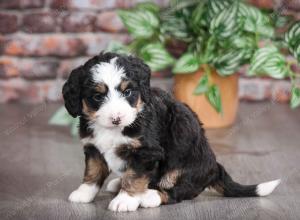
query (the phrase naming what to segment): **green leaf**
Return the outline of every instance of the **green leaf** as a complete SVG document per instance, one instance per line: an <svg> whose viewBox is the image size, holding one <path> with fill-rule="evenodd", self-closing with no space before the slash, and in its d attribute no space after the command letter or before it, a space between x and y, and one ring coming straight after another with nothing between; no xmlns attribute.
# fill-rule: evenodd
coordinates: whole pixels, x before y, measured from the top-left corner
<svg viewBox="0 0 300 220"><path fill-rule="evenodd" d="M180 57L175 64L172 71L176 74L182 74L191 73L197 71L199 67L199 63L198 59L194 54L190 53L186 53Z"/></svg>
<svg viewBox="0 0 300 220"><path fill-rule="evenodd" d="M289 22L293 20L293 16L281 15L279 12L278 14L276 13L274 14L273 10L271 13L270 19L271 19L273 23L276 28L282 28L287 26Z"/></svg>
<svg viewBox="0 0 300 220"><path fill-rule="evenodd" d="M177 39L187 42L190 42L192 39L188 29L188 26L183 18L177 15L167 15L169 16L162 17L162 23L160 29L163 34L171 37Z"/></svg>
<svg viewBox="0 0 300 220"><path fill-rule="evenodd" d="M261 74L265 74L269 76L277 79L281 79L287 76L289 71L286 63L285 58L278 50L276 47L272 46L266 46L268 47L261 48L256 51L253 56L250 63L250 67L248 71L248 75Z"/></svg>
<svg viewBox="0 0 300 220"><path fill-rule="evenodd" d="M255 42L253 38L249 36L243 36L237 35L230 39L231 43L232 41L232 45L233 45L237 48L255 48Z"/></svg>
<svg viewBox="0 0 300 220"><path fill-rule="evenodd" d="M198 95L202 94L206 92L207 92L209 84L209 81L208 74L204 74L200 79L198 84L196 88L193 93L193 94Z"/></svg>
<svg viewBox="0 0 300 220"><path fill-rule="evenodd" d="M121 42L115 41L110 41L110 42L107 47L106 50L107 51L117 53L130 55L130 52L129 52L127 47L123 44Z"/></svg>
<svg viewBox="0 0 300 220"><path fill-rule="evenodd" d="M70 132L73 137L77 136L78 135L79 125L79 118L75 118L75 120L74 118L71 124Z"/></svg>
<svg viewBox="0 0 300 220"><path fill-rule="evenodd" d="M137 9L145 10L150 11L156 14L160 11L160 9L158 5L152 2L140 2L142 3L138 3L136 6Z"/></svg>
<svg viewBox="0 0 300 220"><path fill-rule="evenodd" d="M300 88L296 87L293 87L291 93L291 97L290 104L291 108L295 108L299 106L300 106Z"/></svg>
<svg viewBox="0 0 300 220"><path fill-rule="evenodd" d="M159 21L157 16L151 11L147 10L119 10L118 13L123 23L127 29L130 34L136 38L148 38L152 36L155 32L159 25Z"/></svg>
<svg viewBox="0 0 300 220"><path fill-rule="evenodd" d="M204 7L205 1L201 1L193 11L191 17L191 26L194 32L197 33L201 33L201 32L203 29L202 20L203 22L203 17L206 8Z"/></svg>
<svg viewBox="0 0 300 220"><path fill-rule="evenodd" d="M262 68L262 72L264 72L271 77L278 79L281 79L286 77L289 73L288 68L286 63L285 58L282 54L278 53L276 54L275 54L269 58Z"/></svg>
<svg viewBox="0 0 300 220"><path fill-rule="evenodd" d="M288 45L288 47L290 51L296 59L300 62L300 21L298 21L289 28L288 32L286 32L285 37L285 41Z"/></svg>
<svg viewBox="0 0 300 220"><path fill-rule="evenodd" d="M49 124L63 126L67 126L71 124L73 120L73 117L69 115L69 114L65 108L64 106L63 106L59 108L50 119L49 122Z"/></svg>
<svg viewBox="0 0 300 220"><path fill-rule="evenodd" d="M212 20L213 19L232 4L232 1L226 0L209 0L207 4L208 6L207 8L206 21L207 24L210 24Z"/></svg>
<svg viewBox="0 0 300 220"><path fill-rule="evenodd" d="M240 3L239 11L238 15L243 21L244 19L244 24L243 26L245 31L251 32L253 33L257 33L264 36L270 37L274 36L274 29L272 26L271 19L260 10L254 7L247 5L243 3Z"/></svg>
<svg viewBox="0 0 300 220"><path fill-rule="evenodd" d="M230 51L222 54L214 58L213 63L214 67L215 67L219 75L223 76L227 76L232 74L236 72L241 65L244 59L245 53L243 50L232 50Z"/></svg>
<svg viewBox="0 0 300 220"><path fill-rule="evenodd" d="M239 3L236 1L228 8L220 12L220 14L213 18L211 22L209 31L210 33L218 38L227 38L236 34L240 31L241 23L239 19L238 18Z"/></svg>
<svg viewBox="0 0 300 220"><path fill-rule="evenodd" d="M174 59L168 52L161 43L151 43L153 44L148 44L141 49L140 51L140 55L147 65L149 65L152 71L158 71L163 69L173 64L174 63Z"/></svg>
<svg viewBox="0 0 300 220"><path fill-rule="evenodd" d="M217 85L211 85L206 93L206 96L208 100L216 111L219 113L221 113L223 111L222 108L221 96L219 88Z"/></svg>

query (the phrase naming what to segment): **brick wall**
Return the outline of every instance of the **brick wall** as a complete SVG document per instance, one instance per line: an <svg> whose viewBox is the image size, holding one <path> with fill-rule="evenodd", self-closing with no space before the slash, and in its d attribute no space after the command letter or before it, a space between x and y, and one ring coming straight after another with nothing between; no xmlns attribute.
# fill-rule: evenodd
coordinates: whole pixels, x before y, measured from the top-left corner
<svg viewBox="0 0 300 220"><path fill-rule="evenodd" d="M116 8L127 8L142 0L0 0L0 102L16 101L29 102L55 101L60 100L61 87L64 79L73 68L81 64L91 56L95 55L105 48L110 40L128 41L128 37L116 13ZM240 98L259 100L279 95L282 101L288 100L289 82L267 79L248 79L242 75L240 82ZM284 2L284 13L291 13L299 18L300 0ZM253 3L263 7L279 7L283 1L275 0L252 0ZM167 4L168 0L155 0L161 5ZM163 80L157 83L165 82L169 84L169 80Z"/></svg>

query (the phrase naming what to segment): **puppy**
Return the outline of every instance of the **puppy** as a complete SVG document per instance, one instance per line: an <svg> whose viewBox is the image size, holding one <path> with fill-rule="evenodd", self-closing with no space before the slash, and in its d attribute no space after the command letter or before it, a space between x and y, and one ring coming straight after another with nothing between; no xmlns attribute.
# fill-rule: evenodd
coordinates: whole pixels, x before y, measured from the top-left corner
<svg viewBox="0 0 300 220"><path fill-rule="evenodd" d="M216 162L216 158L209 145L200 121L192 110L186 105L173 99L168 93L156 88L150 88L150 77L151 73L149 67L138 58L112 53L101 53L88 61L83 65L73 70L63 88L63 95L66 109L74 117L80 116L80 138L84 144L85 162L86 166L82 185L69 195L69 201L87 203L93 201L104 181L111 171L120 177L108 183L107 190L118 193L110 203L108 208L113 211L135 211L139 207L156 207L162 204L178 203L183 200L189 200L199 195L205 188L210 187L225 196L232 197L266 196L272 192L281 180L273 181L256 185L242 185L234 181L225 170L223 166Z"/></svg>

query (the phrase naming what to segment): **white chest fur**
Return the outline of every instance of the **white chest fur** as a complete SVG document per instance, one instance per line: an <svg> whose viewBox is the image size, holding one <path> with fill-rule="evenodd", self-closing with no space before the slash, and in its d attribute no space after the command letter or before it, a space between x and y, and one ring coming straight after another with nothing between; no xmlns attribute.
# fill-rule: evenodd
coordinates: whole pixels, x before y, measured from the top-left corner
<svg viewBox="0 0 300 220"><path fill-rule="evenodd" d="M116 174L120 176L122 175L122 171L125 165L125 161L118 157L115 152L117 147L118 147L122 144L126 144L131 142L131 138L127 137L122 134L122 130L119 128L115 128L109 129L101 127L95 126L93 127L94 133L94 137L92 138L86 138L82 139L82 142L86 143L90 143L94 144L103 155L107 163L110 170Z"/></svg>

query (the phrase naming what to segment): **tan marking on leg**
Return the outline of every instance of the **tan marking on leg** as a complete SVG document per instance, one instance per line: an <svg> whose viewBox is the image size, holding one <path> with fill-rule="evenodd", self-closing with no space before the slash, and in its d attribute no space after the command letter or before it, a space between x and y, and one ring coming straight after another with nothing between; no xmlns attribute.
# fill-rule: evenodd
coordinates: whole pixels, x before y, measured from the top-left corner
<svg viewBox="0 0 300 220"><path fill-rule="evenodd" d="M148 189L149 179L148 177L144 175L140 176L136 174L136 172L131 169L128 169L125 173L122 179L121 186L121 188L127 192L128 194L133 195L137 193L143 193Z"/></svg>
<svg viewBox="0 0 300 220"><path fill-rule="evenodd" d="M224 189L221 185L217 184L211 187L216 190L216 191L222 195L224 195Z"/></svg>
<svg viewBox="0 0 300 220"><path fill-rule="evenodd" d="M182 173L182 171L177 169L175 170L173 170L168 172L164 175L162 177L159 183L158 182L158 186L162 189L169 189L171 188L176 184L177 180Z"/></svg>
<svg viewBox="0 0 300 220"><path fill-rule="evenodd" d="M103 161L99 158L89 158L86 162L86 167L85 169L83 182L86 183L98 183L99 186L103 186L102 185L107 176L109 175L109 171L107 166L104 161Z"/></svg>
<svg viewBox="0 0 300 220"><path fill-rule="evenodd" d="M161 198L161 203L163 204L167 204L168 202L169 197L168 196L167 192L163 191L158 191L159 194Z"/></svg>

